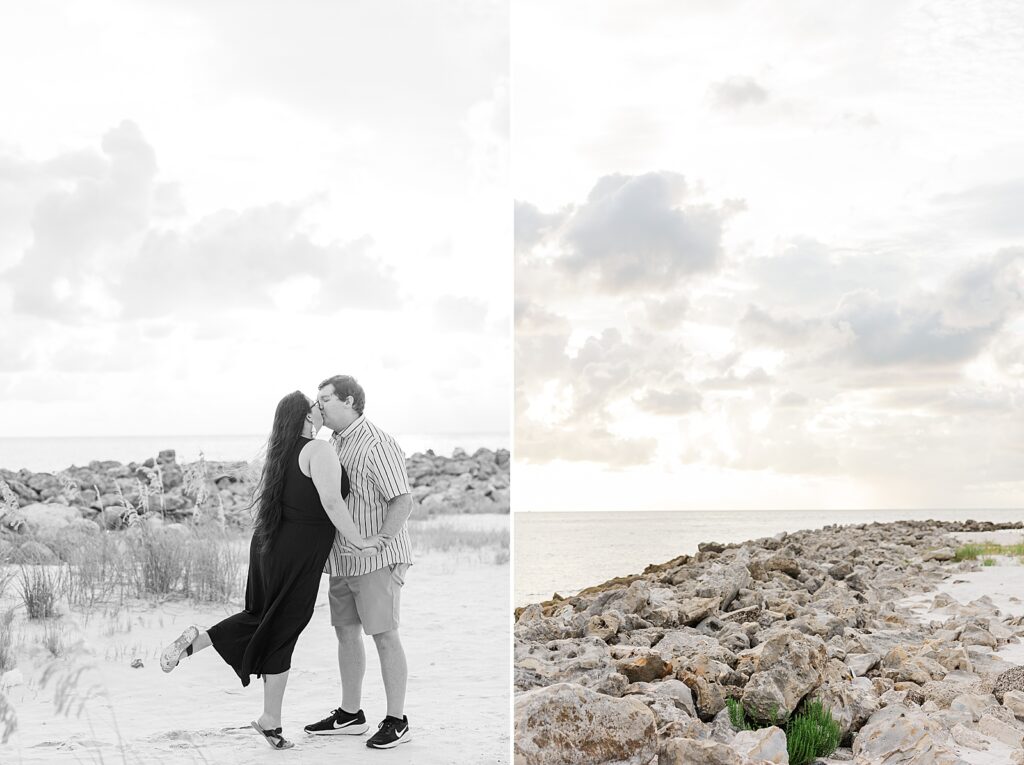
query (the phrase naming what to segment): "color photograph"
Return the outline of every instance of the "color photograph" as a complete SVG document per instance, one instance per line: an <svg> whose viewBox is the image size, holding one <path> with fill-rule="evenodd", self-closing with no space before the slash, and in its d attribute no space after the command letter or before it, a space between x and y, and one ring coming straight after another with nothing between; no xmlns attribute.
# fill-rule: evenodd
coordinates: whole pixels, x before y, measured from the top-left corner
<svg viewBox="0 0 1024 765"><path fill-rule="evenodd" d="M1013 3L965 3L541 2L526 0L512 6L512 192L515 199L514 648L514 757L522 765L572 763L800 765L842 762L971 765L1022 762L1024 595L1024 232L1019 211L1024 167L1022 8Z"/></svg>
<svg viewBox="0 0 1024 765"><path fill-rule="evenodd" d="M5 100L0 153L0 763L236 763L275 762L509 763L510 753L510 436L512 287L507 4L503 2L222 2L58 2L8 7L0 33L0 79Z"/></svg>

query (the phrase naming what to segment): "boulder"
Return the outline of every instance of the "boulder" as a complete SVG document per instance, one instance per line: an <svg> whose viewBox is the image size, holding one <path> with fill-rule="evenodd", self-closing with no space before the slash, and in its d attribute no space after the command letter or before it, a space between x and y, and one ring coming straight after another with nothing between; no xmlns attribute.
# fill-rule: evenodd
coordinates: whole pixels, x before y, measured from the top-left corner
<svg viewBox="0 0 1024 765"><path fill-rule="evenodd" d="M531 690L516 697L514 712L514 748L516 765L597 765L601 763L624 765L648 765L657 752L656 716L645 704L633 698L611 698L571 683L559 683L548 687Z"/></svg>
<svg viewBox="0 0 1024 765"><path fill-rule="evenodd" d="M1002 703L1005 692L1012 690L1024 691L1024 665L1016 666L1001 673L996 679L993 688L993 694L1000 703Z"/></svg>
<svg viewBox="0 0 1024 765"><path fill-rule="evenodd" d="M781 630L765 642L757 662L757 669L744 688L742 698L743 707L757 719L774 722L773 713L777 715L779 721L786 719L795 709L804 696L820 684L827 659L824 641L816 637L789 630Z"/></svg>
<svg viewBox="0 0 1024 765"><path fill-rule="evenodd" d="M673 673L673 665L669 662L665 662L657 652L620 661L617 665L618 671L625 676L630 683L645 682L649 683L667 677Z"/></svg>
<svg viewBox="0 0 1024 765"><path fill-rule="evenodd" d="M67 526L73 521L81 517L77 509L57 503L32 503L22 507L20 513L25 522L25 529L31 533L39 535L55 535L58 530Z"/></svg>
<svg viewBox="0 0 1024 765"><path fill-rule="evenodd" d="M731 743L732 748L760 765L770 763L774 765L789 765L786 734L781 728L773 726L751 731L739 731L734 737Z"/></svg>
<svg viewBox="0 0 1024 765"><path fill-rule="evenodd" d="M956 754L949 736L939 723L932 720L922 711L899 705L890 705L873 714L853 741L853 752L858 761L884 763L888 765L969 765Z"/></svg>

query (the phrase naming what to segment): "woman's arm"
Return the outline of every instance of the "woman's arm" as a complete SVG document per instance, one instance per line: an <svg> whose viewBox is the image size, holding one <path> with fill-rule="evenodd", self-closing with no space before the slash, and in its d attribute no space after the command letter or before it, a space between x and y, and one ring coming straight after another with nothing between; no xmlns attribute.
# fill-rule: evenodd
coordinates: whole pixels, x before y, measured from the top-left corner
<svg viewBox="0 0 1024 765"><path fill-rule="evenodd" d="M341 493L341 467L336 454L326 441L313 441L310 445L310 474L319 495L322 504L332 522L346 540L355 547L362 548L368 546L367 541L360 533L351 516Z"/></svg>

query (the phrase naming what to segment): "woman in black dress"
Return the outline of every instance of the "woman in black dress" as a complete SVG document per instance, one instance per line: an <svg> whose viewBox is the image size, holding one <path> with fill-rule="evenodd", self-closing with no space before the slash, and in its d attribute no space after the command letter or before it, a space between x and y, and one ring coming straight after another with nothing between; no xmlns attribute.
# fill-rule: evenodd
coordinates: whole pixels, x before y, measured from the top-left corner
<svg viewBox="0 0 1024 765"><path fill-rule="evenodd" d="M330 443L314 439L323 422L318 406L298 390L284 397L277 406L261 479L253 503L256 509L244 609L204 631L192 624L162 653L161 666L168 673L185 657L212 645L247 687L253 674L264 679L264 712L252 725L275 749L289 748L293 745L281 736L281 706L295 643L312 616L320 580L337 529L358 555L376 552L378 540L361 536L343 501L348 492L348 480Z"/></svg>

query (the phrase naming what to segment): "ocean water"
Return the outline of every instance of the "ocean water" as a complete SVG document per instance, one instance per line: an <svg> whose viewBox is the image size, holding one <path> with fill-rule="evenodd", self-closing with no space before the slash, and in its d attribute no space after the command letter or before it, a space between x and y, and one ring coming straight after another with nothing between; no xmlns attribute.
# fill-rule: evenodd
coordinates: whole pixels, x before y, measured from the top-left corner
<svg viewBox="0 0 1024 765"><path fill-rule="evenodd" d="M641 572L648 564L665 562L679 555L696 553L699 542L715 541L725 543L737 542L833 524L850 524L904 520L955 520L1024 521L1024 509L972 510L920 510L777 511L593 512L524 512L514 514L514 599L517 606L548 599L555 592L565 596L612 578Z"/></svg>
<svg viewBox="0 0 1024 765"><path fill-rule="evenodd" d="M37 472L62 470L73 465L83 466L94 460L114 460L125 463L155 457L162 449L176 449L178 463L194 461L202 451L207 460L218 461L251 460L261 454L268 434L250 435L67 437L0 438L0 467L15 470L24 468ZM508 433L448 433L444 434L394 434L407 455L432 449L436 454L449 456L457 446L471 453L481 446L491 449L508 448L509 438Z"/></svg>

